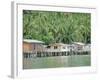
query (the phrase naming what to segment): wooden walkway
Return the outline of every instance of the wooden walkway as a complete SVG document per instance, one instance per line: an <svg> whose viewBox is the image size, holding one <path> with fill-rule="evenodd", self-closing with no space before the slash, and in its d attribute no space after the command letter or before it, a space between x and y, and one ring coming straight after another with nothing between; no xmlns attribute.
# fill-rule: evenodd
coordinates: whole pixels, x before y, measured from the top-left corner
<svg viewBox="0 0 100 80"><path fill-rule="evenodd" d="M39 57L46 57L59 56L65 56L78 55L87 55L91 53L89 52L34 52L36 53L30 52L32 53L28 52L24 52L26 53L23 53L24 58L28 58Z"/></svg>

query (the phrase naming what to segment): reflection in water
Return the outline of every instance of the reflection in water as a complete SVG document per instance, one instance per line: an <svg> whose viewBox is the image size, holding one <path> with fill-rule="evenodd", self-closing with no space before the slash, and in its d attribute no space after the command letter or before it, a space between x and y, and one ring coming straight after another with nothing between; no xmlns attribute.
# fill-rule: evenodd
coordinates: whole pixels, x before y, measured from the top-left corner
<svg viewBox="0 0 100 80"><path fill-rule="evenodd" d="M91 64L91 55L73 55L69 56L56 56L52 57L54 56L50 57L40 57L26 58L23 59L23 69L35 69L38 68L36 69L43 68L49 68L64 67L73 67L86 66L90 66Z"/></svg>

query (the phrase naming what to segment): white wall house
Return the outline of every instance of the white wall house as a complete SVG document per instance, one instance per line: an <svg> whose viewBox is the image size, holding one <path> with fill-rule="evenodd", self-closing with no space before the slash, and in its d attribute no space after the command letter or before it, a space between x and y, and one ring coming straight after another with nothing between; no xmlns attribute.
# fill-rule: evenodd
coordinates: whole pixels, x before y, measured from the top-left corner
<svg viewBox="0 0 100 80"><path fill-rule="evenodd" d="M53 44L49 44L45 49L45 51L50 52L66 52L70 50L66 44L60 43L55 43Z"/></svg>
<svg viewBox="0 0 100 80"><path fill-rule="evenodd" d="M91 44L87 44L85 45L83 50L85 51L89 51L90 53L91 49Z"/></svg>
<svg viewBox="0 0 100 80"><path fill-rule="evenodd" d="M72 47L72 51L74 51L78 52L83 51L84 47L85 44L80 42L73 42L71 46Z"/></svg>
<svg viewBox="0 0 100 80"><path fill-rule="evenodd" d="M84 51L91 51L91 45L90 44L86 44L79 42L73 42L70 47L70 50L73 51L79 52Z"/></svg>

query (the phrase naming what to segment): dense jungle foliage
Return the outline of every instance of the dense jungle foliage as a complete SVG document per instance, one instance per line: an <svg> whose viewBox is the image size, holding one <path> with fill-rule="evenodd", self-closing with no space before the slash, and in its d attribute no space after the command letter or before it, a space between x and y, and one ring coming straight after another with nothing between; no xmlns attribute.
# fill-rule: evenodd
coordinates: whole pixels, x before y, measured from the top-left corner
<svg viewBox="0 0 100 80"><path fill-rule="evenodd" d="M23 38L26 39L34 39L44 41L46 44L60 42L68 44L69 43L76 42L91 43L91 14L89 13L78 13L64 12L60 12L44 11L37 11L27 10L23 10Z"/></svg>

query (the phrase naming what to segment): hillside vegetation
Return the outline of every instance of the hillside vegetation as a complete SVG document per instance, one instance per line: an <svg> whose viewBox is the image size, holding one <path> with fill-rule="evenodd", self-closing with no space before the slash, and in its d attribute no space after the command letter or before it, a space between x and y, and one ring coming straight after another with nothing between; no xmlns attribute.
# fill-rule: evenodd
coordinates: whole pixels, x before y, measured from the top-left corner
<svg viewBox="0 0 100 80"><path fill-rule="evenodd" d="M26 39L35 39L40 40L45 42L46 44L59 42L66 43L78 42L89 43L91 42L91 14L89 13L78 13L64 12L60 12L38 11L27 10L23 10L23 38Z"/></svg>

